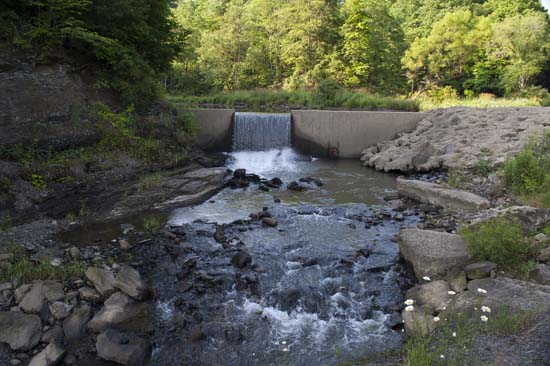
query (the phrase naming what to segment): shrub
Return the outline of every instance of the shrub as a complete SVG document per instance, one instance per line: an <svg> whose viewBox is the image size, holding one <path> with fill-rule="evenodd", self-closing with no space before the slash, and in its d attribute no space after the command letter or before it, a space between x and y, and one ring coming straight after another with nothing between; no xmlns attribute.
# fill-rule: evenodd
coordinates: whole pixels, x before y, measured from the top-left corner
<svg viewBox="0 0 550 366"><path fill-rule="evenodd" d="M159 230L162 226L162 224L160 218L156 216L148 216L143 219L143 226L145 231L149 233L153 233Z"/></svg>
<svg viewBox="0 0 550 366"><path fill-rule="evenodd" d="M513 192L530 200L534 200L546 207L550 207L550 132L545 132L542 137L536 139L532 139L516 157L507 160L504 170L504 178L505 184L513 190Z"/></svg>
<svg viewBox="0 0 550 366"><path fill-rule="evenodd" d="M536 251L524 237L522 228L520 224L514 221L501 217L497 217L486 221L478 225L462 228L460 233L467 243L471 254L477 260L488 260L495 263L504 269L515 271L519 270L530 258L535 255Z"/></svg>
<svg viewBox="0 0 550 366"><path fill-rule="evenodd" d="M321 100L325 103L330 103L334 101L337 95L342 89L341 85L337 81L328 79L326 80L322 80L319 84L317 88L317 92Z"/></svg>

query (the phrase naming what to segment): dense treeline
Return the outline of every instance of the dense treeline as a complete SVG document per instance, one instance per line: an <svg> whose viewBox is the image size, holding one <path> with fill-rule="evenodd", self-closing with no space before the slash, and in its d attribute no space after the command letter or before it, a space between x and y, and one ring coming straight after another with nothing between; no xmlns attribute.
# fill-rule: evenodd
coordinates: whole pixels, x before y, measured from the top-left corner
<svg viewBox="0 0 550 366"><path fill-rule="evenodd" d="M173 14L185 39L183 50L178 54L173 70L163 81L169 90L196 94L220 90L260 88L308 89L316 87L322 80L332 80L345 87L383 93L460 93L467 96L482 93L501 95L531 94L544 92L535 85L547 87L550 82L549 48L550 44L549 19L539 0L247 0L179 0L174 5Z"/></svg>
<svg viewBox="0 0 550 366"><path fill-rule="evenodd" d="M88 64L99 65L98 80L100 85L120 91L126 103L145 105L157 96L159 75L169 70L171 62L181 49L182 39L177 31L167 0L1 0L0 5L0 40L18 48L41 55L55 54L61 48L71 50L73 55L78 55L80 66Z"/></svg>

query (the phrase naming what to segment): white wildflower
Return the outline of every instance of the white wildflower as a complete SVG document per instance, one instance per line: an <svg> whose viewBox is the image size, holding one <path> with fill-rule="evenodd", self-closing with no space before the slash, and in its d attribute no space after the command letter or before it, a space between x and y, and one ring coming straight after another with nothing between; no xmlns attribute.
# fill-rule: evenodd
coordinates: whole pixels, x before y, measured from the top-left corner
<svg viewBox="0 0 550 366"><path fill-rule="evenodd" d="M456 295L456 292L454 291L448 291L448 294L452 296Z"/></svg>
<svg viewBox="0 0 550 366"><path fill-rule="evenodd" d="M437 316L433 318L434 322L439 322L440 321L440 317Z"/></svg>
<svg viewBox="0 0 550 366"><path fill-rule="evenodd" d="M429 281L427 282L431 281L431 278L427 276L424 276L423 279L425 281Z"/></svg>
<svg viewBox="0 0 550 366"><path fill-rule="evenodd" d="M457 336L455 331L454 333L453 331L452 336L455 337Z"/></svg>
<svg viewBox="0 0 550 366"><path fill-rule="evenodd" d="M282 346L283 345L286 345L287 342L283 340L284 341L281 341Z"/></svg>
<svg viewBox="0 0 550 366"><path fill-rule="evenodd" d="M491 308L490 308L486 306L482 306L481 308L482 312L487 313L491 313Z"/></svg>
<svg viewBox="0 0 550 366"><path fill-rule="evenodd" d="M406 307L405 310L405 311L410 312L412 312L414 310L414 306L410 305Z"/></svg>
<svg viewBox="0 0 550 366"><path fill-rule="evenodd" d="M284 352L288 352L289 349L287 348L283 348L282 351Z"/></svg>
<svg viewBox="0 0 550 366"><path fill-rule="evenodd" d="M440 356L441 359L445 359L445 357L442 353Z"/></svg>
<svg viewBox="0 0 550 366"><path fill-rule="evenodd" d="M486 322L488 321L488 317L484 315L480 316L480 318L482 322Z"/></svg>
<svg viewBox="0 0 550 366"><path fill-rule="evenodd" d="M487 294L487 291L485 289L479 288L478 287L477 292L480 293Z"/></svg>
<svg viewBox="0 0 550 366"><path fill-rule="evenodd" d="M404 303L406 304L404 305L410 306L414 304L414 300L412 299L407 299Z"/></svg>

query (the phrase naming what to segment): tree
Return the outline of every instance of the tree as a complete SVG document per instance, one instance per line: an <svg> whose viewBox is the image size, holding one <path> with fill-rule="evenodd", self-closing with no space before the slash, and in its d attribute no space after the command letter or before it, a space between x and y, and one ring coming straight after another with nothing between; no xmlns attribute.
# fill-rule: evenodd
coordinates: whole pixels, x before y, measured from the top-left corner
<svg viewBox="0 0 550 366"><path fill-rule="evenodd" d="M487 11L494 17L500 20L508 17L512 17L516 15L522 15L529 11L535 11L546 12L540 0L487 0L483 6L483 8Z"/></svg>
<svg viewBox="0 0 550 366"><path fill-rule="evenodd" d="M525 89L532 86L537 75L541 72L547 58L550 47L549 28L548 20L546 14L538 12L530 12L524 15L518 15L506 19L501 22L494 25L493 30L493 38L494 46L491 51L491 58L499 60L505 60L506 64L502 78L503 85L508 92L512 92Z"/></svg>
<svg viewBox="0 0 550 366"><path fill-rule="evenodd" d="M395 19L389 15L387 2L376 0L349 0L345 2L343 10L345 21L341 29L342 45L340 52L343 65L344 84L351 87L369 87L381 90L395 89L399 84L402 73L400 63L404 50L403 32Z"/></svg>

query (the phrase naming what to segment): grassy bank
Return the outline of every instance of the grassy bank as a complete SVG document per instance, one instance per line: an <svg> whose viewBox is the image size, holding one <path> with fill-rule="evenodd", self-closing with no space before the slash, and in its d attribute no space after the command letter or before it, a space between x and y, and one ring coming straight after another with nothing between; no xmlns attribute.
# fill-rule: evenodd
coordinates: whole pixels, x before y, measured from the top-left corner
<svg viewBox="0 0 550 366"><path fill-rule="evenodd" d="M489 99L478 97L469 99L459 98L448 99L442 100L438 100L427 98L418 99L419 105L421 111L427 111L442 108L448 108L461 106L465 107L480 108L493 108L516 107L539 107L544 105L539 99L533 98L501 98Z"/></svg>
<svg viewBox="0 0 550 366"><path fill-rule="evenodd" d="M345 91L339 92L332 96L328 97L318 93L302 91L285 91L267 90L265 91L247 91L225 92L203 96L167 95L167 99L172 102L182 104L189 107L207 106L226 107L234 107L245 110L285 110L310 108L314 109L335 108L373 110L418 111L420 107L417 101L401 98L386 97L357 92Z"/></svg>

